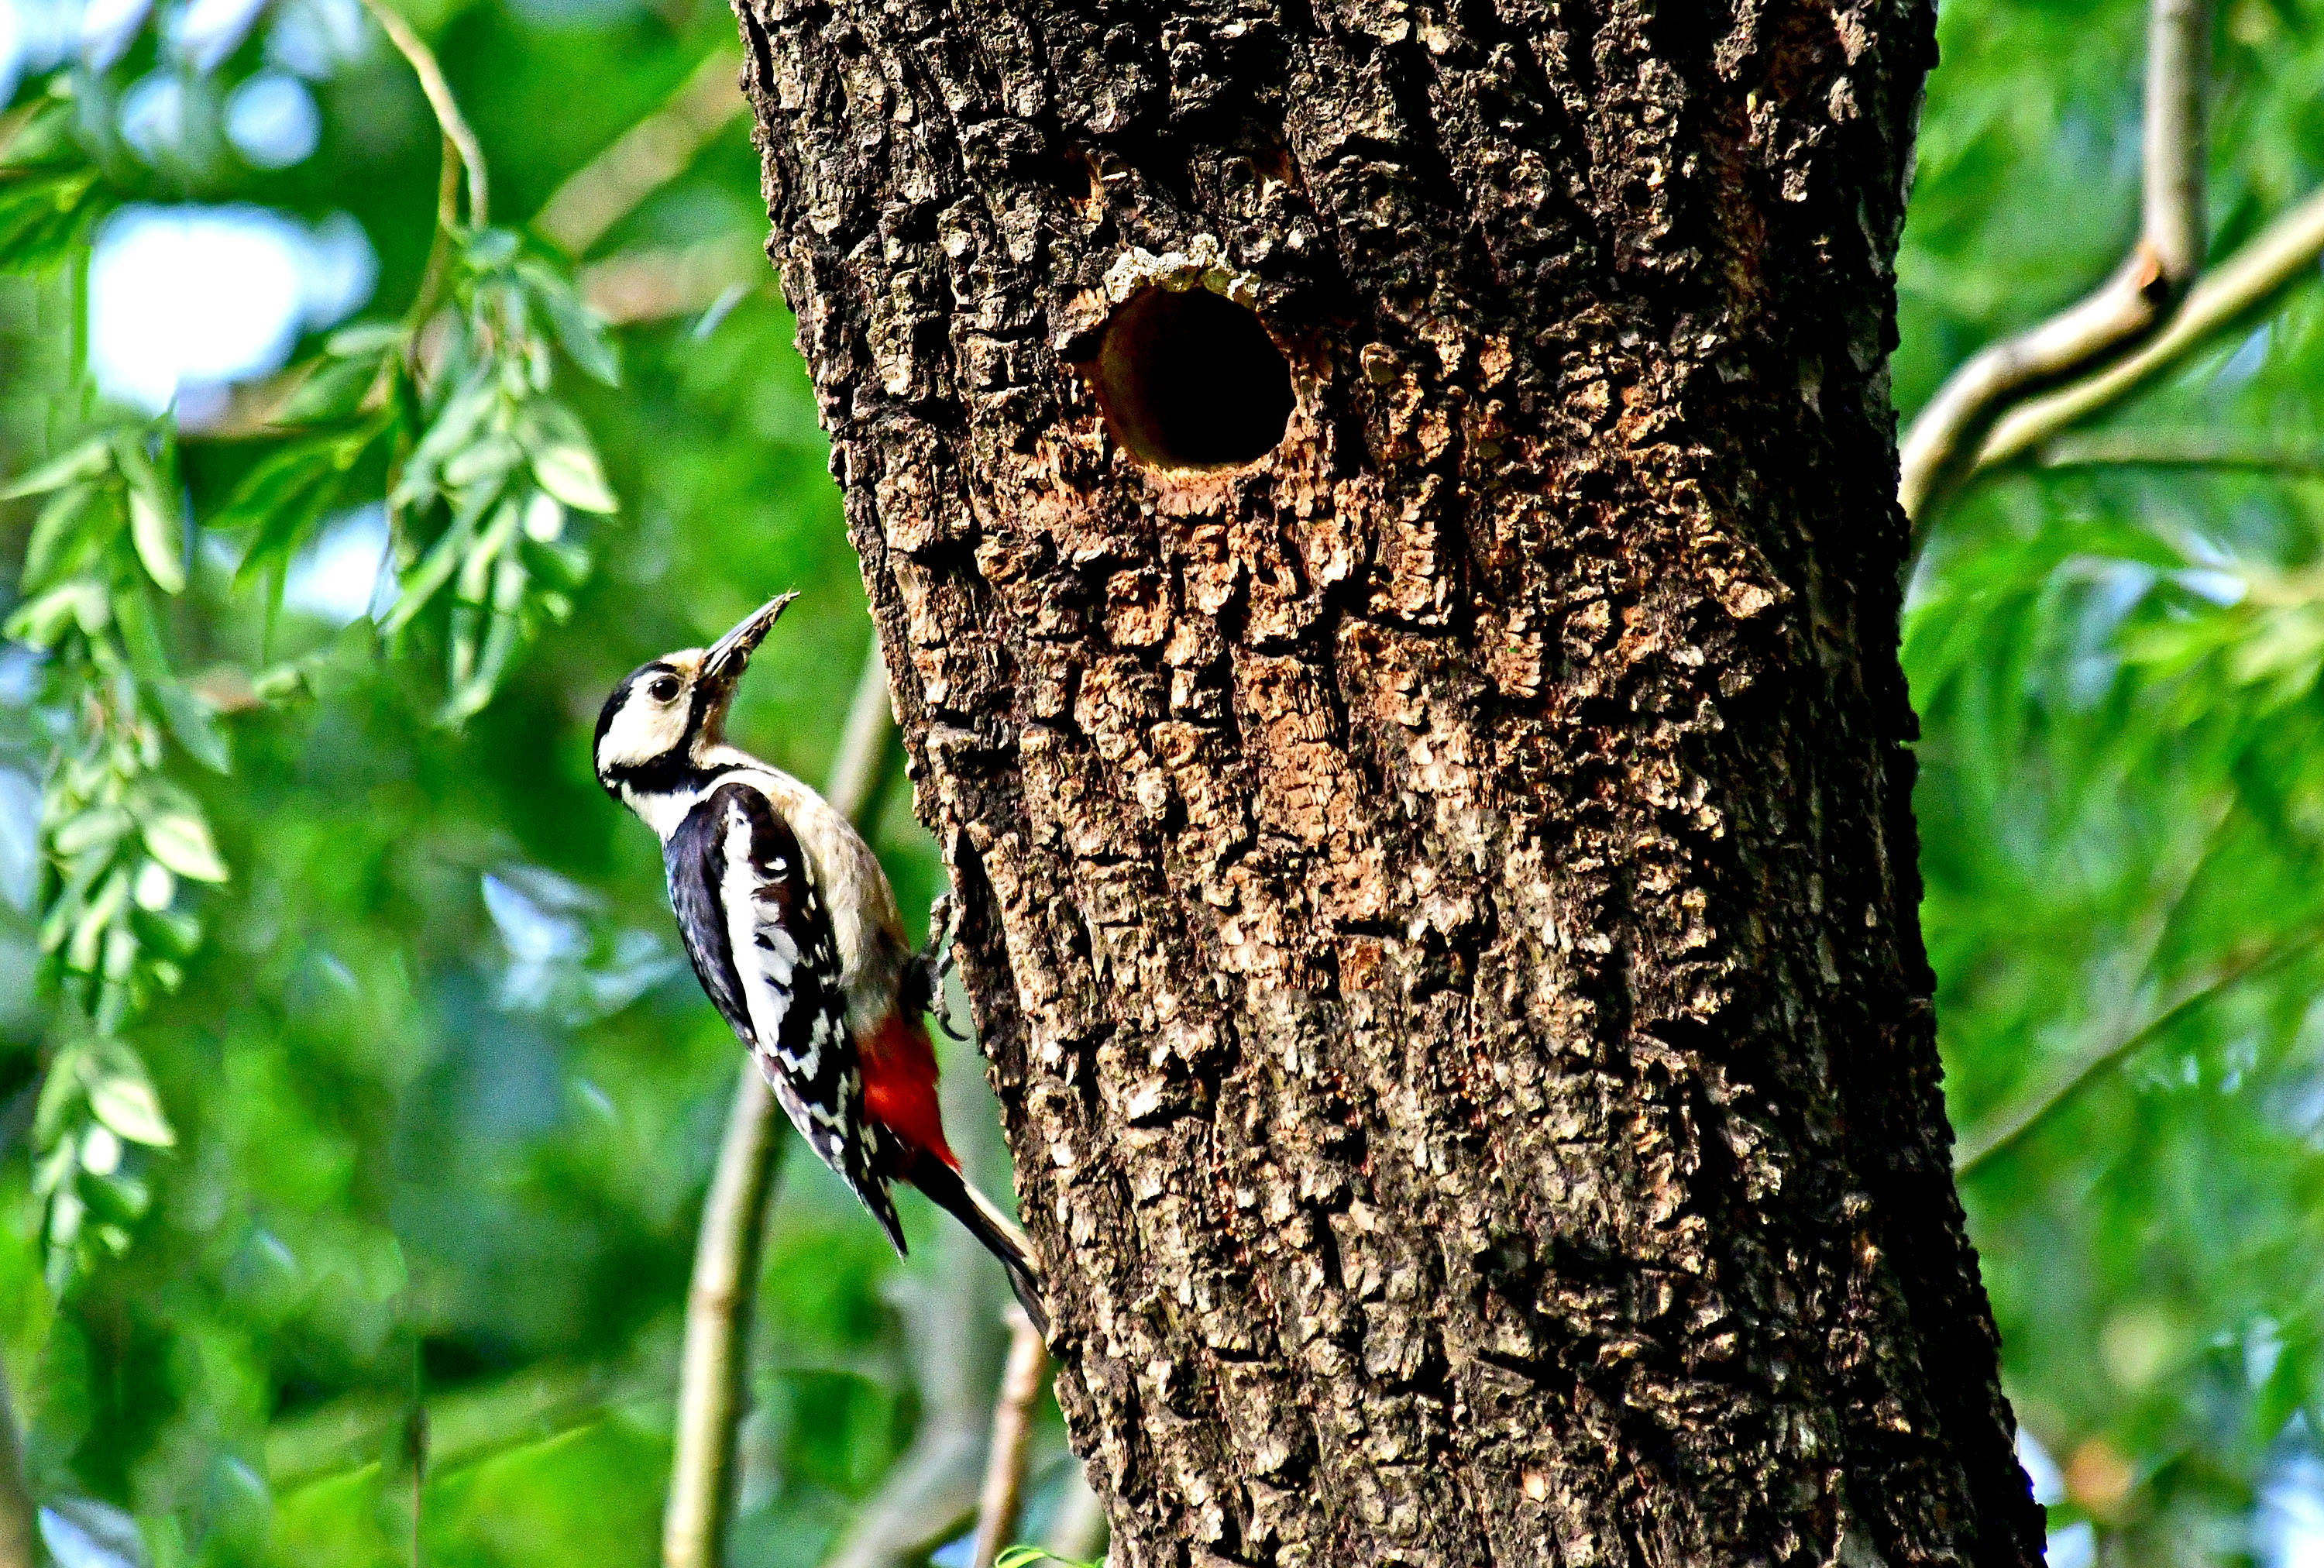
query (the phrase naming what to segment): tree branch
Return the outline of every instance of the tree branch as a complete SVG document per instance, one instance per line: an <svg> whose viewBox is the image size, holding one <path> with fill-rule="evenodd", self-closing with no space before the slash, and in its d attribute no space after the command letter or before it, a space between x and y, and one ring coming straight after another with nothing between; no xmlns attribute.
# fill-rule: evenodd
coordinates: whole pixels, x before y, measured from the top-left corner
<svg viewBox="0 0 2324 1568"><path fill-rule="evenodd" d="M2197 272L2203 254L2203 85L2209 22L2209 0L2150 0L2141 235L2127 258L2095 292L2031 329L1985 347L1952 374L1914 419L1901 447L1899 500L1917 531L1944 496L1984 465L1980 442L1998 417L2033 393L2107 361L2155 329Z"/></svg>
<svg viewBox="0 0 2324 1568"><path fill-rule="evenodd" d="M706 1199L687 1305L687 1328L680 1366L672 1480L664 1519L663 1560L668 1568L714 1568L723 1558L723 1538L732 1499L735 1431L746 1404L746 1357L751 1296L758 1277L765 1221L785 1143L779 1137L770 1091L754 1062L746 1058L738 1081L715 1174Z"/></svg>
<svg viewBox="0 0 2324 1568"><path fill-rule="evenodd" d="M1957 1179L1965 1178L2009 1148L2070 1101L2102 1071L2122 1061L2196 1009L2245 980L2312 946L2314 938L2310 934L2273 947L2258 948L2219 965L2181 987L2149 1019L2071 1063L2063 1073L2022 1097L2017 1103L1989 1118L1960 1140L1955 1150L1954 1167Z"/></svg>
<svg viewBox="0 0 2324 1568"><path fill-rule="evenodd" d="M2153 0L2149 8L2143 136L2142 238L2175 296L2200 271L2207 249L2205 97L2209 35L2209 0Z"/></svg>
<svg viewBox="0 0 2324 1568"><path fill-rule="evenodd" d="M2173 367L2218 333L2266 305L2294 282L2303 280L2324 253L2324 190L2318 190L2247 242L2231 257L2210 270L2190 289L2181 307L2166 326L2135 350L2078 383L2028 401L1995 423L1975 459L1972 471L1983 471L2015 459L2055 435L2119 401Z"/></svg>
<svg viewBox="0 0 2324 1568"><path fill-rule="evenodd" d="M1050 1362L1043 1339L1021 1307L1011 1305L1007 1314L1011 1329L1010 1351L996 1399L971 1563L973 1568L991 1568L1003 1547L1010 1543L1018 1529L1036 1407L1046 1383Z"/></svg>
<svg viewBox="0 0 2324 1568"><path fill-rule="evenodd" d="M434 53L407 22L383 0L363 0L364 5L414 72L449 149L456 153L466 173L470 225L480 229L489 222L487 178L480 143L465 117ZM439 208L439 222L447 230L456 226L456 214Z"/></svg>
<svg viewBox="0 0 2324 1568"><path fill-rule="evenodd" d="M890 1568L919 1558L955 1536L974 1510L982 1438L973 1423L947 1422L925 1425L871 1499L862 1506L842 1545L826 1559L825 1568Z"/></svg>
<svg viewBox="0 0 2324 1568"><path fill-rule="evenodd" d="M678 174L713 137L743 114L747 106L739 88L740 51L728 46L707 56L663 106L639 122L559 185L534 221L540 235L576 257L586 254L619 219L635 208L645 197Z"/></svg>
<svg viewBox="0 0 2324 1568"><path fill-rule="evenodd" d="M678 1388L672 1482L665 1516L662 1555L666 1568L719 1568L733 1500L737 1429L744 1404L750 1313L778 1161L786 1146L772 1097L755 1064L745 1058L703 1215L689 1290ZM874 807L884 782L894 726L885 673L875 640L858 683L826 795L835 808L860 824Z"/></svg>
<svg viewBox="0 0 2324 1568"><path fill-rule="evenodd" d="M2040 467L2057 469L2085 467L2142 467L2233 470L2299 476L2324 475L2324 438L2300 442L2240 437L2233 433L2198 429L2135 429L2061 435L2032 449L2027 459Z"/></svg>
<svg viewBox="0 0 2324 1568"><path fill-rule="evenodd" d="M589 307L613 325L662 320L708 309L731 291L768 287L772 279L760 246L736 235L678 247L645 247L625 250L581 268L579 283Z"/></svg>
<svg viewBox="0 0 2324 1568"><path fill-rule="evenodd" d="M984 1439L975 1328L988 1321L976 1287L979 1258L964 1232L950 1229L937 1241L939 1270L935 1279L907 1276L897 1283L897 1306L903 1316L922 1406L919 1429L825 1562L825 1568L900 1568L955 1536L975 1512Z"/></svg>
<svg viewBox="0 0 2324 1568"><path fill-rule="evenodd" d="M431 1477L439 1477L527 1443L546 1441L604 1420L613 1410L667 1399L671 1367L665 1347L656 1347L632 1362L585 1366L534 1365L492 1384L435 1394L425 1407ZM407 1397L353 1394L272 1424L265 1438L264 1455L269 1485L279 1498L378 1463L382 1451L410 1415Z"/></svg>

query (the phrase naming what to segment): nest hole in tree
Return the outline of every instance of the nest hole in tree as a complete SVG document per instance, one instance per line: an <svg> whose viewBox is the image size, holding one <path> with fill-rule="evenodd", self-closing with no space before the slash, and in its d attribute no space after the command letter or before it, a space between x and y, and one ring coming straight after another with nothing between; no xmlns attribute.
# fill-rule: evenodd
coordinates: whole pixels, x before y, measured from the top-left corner
<svg viewBox="0 0 2324 1568"><path fill-rule="evenodd" d="M1237 466L1261 457L1281 444L1295 401L1287 363L1256 312L1204 287L1177 291L1148 286L1120 305L1107 324L1094 364L1093 380L1110 433L1133 460L1150 469L1213 470Z"/></svg>

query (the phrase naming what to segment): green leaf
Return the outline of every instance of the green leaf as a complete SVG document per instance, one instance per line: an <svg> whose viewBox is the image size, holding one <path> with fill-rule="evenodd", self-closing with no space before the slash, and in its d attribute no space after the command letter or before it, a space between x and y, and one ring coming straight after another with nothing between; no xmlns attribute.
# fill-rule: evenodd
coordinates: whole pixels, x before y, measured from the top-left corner
<svg viewBox="0 0 2324 1568"><path fill-rule="evenodd" d="M98 436L34 468L0 490L0 501L9 501L58 490L97 476L112 466L112 449L107 437Z"/></svg>
<svg viewBox="0 0 2324 1568"><path fill-rule="evenodd" d="M133 825L129 813L118 806L94 806L70 817L58 826L50 838L51 853L62 859L72 859L95 847L104 846L108 848L128 834Z"/></svg>
<svg viewBox="0 0 2324 1568"><path fill-rule="evenodd" d="M94 973L99 957L101 941L114 919L128 903L131 880L125 869L115 871L82 911L64 948L67 968L81 973Z"/></svg>
<svg viewBox="0 0 2324 1568"><path fill-rule="evenodd" d="M317 424L350 419L359 413L382 374L402 354L410 335L398 324L368 323L333 333L321 355L311 361L300 383L275 416L277 424Z"/></svg>
<svg viewBox="0 0 2324 1568"><path fill-rule="evenodd" d="M87 484L74 484L57 488L36 519L27 543L20 588L36 590L69 561L88 540L88 532L83 526L91 503L99 493L98 487Z"/></svg>
<svg viewBox="0 0 2324 1568"><path fill-rule="evenodd" d="M171 909L141 911L138 920L140 927L155 945L180 957L189 957L198 945L201 930L200 921L190 912Z"/></svg>
<svg viewBox="0 0 2324 1568"><path fill-rule="evenodd" d="M618 503L608 486L595 456L586 446L576 443L563 443L535 452L532 462L534 472L543 491L576 510L609 515L618 510Z"/></svg>
<svg viewBox="0 0 2324 1568"><path fill-rule="evenodd" d="M186 582L185 562L186 544L182 501L164 472L146 453L144 430L123 430L108 438L115 461L127 487L131 530L135 549L150 578L167 594L181 593ZM165 465L169 456L166 446L162 454Z"/></svg>
<svg viewBox="0 0 2324 1568"><path fill-rule="evenodd" d="M433 500L440 489L438 475L445 462L467 445L475 433L501 401L501 391L493 378L479 369L452 391L444 405L415 446L387 503L397 511L423 505Z"/></svg>
<svg viewBox="0 0 2324 1568"><path fill-rule="evenodd" d="M1007 1547L999 1553L994 1561L993 1568L1032 1568L1040 1563L1056 1563L1067 1568L1097 1568L1097 1564L1058 1555L1040 1546L1021 1544Z"/></svg>
<svg viewBox="0 0 2324 1568"><path fill-rule="evenodd" d="M380 358L392 351L399 353L410 335L408 327L401 323L392 321L355 322L334 331L325 341L324 351L329 356L346 359Z"/></svg>
<svg viewBox="0 0 2324 1568"><path fill-rule="evenodd" d="M92 1088L89 1094L90 1108L100 1122L123 1139L155 1148L171 1148L177 1140L152 1084L141 1075L116 1075L105 1078Z"/></svg>
<svg viewBox="0 0 2324 1568"><path fill-rule="evenodd" d="M567 354L584 373L607 386L619 385L620 373L618 355L604 318L587 306L571 280L540 257L528 257L516 263L515 272L549 321L552 332Z"/></svg>
<svg viewBox="0 0 2324 1568"><path fill-rule="evenodd" d="M398 599L380 621L381 634L393 637L420 612L462 565L474 538L476 521L494 499L493 492L484 491L464 500L462 508L420 563L400 580Z"/></svg>
<svg viewBox="0 0 2324 1568"><path fill-rule="evenodd" d="M217 853L207 824L198 816L187 811L170 811L156 816L143 824L143 838L152 857L178 874L197 881L222 882L227 880L228 870Z"/></svg>
<svg viewBox="0 0 2324 1568"><path fill-rule="evenodd" d="M521 623L517 611L521 607L527 575L514 557L503 557L498 562L485 633L473 660L472 669L447 703L441 721L456 727L486 706L496 688L516 646Z"/></svg>
<svg viewBox="0 0 2324 1568"><path fill-rule="evenodd" d="M52 1145L35 1165L32 1189L35 1196L45 1197L58 1190L77 1167L79 1152L77 1140L69 1139L62 1143ZM50 1082L57 1082L52 1073Z"/></svg>
<svg viewBox="0 0 2324 1568"><path fill-rule="evenodd" d="M253 466L213 521L218 529L254 526L257 531L236 572L235 585L239 589L270 570L279 576L315 527L337 502L355 465L384 426L376 424L351 436L335 435L291 442Z"/></svg>
<svg viewBox="0 0 2324 1568"><path fill-rule="evenodd" d="M0 627L0 633L40 649L51 649L72 624L103 626L109 612L104 586L86 579L75 578L20 606Z"/></svg>
<svg viewBox="0 0 2324 1568"><path fill-rule="evenodd" d="M95 168L28 177L0 183L0 272L26 273L44 271L67 260L84 246L98 217L114 203Z"/></svg>
<svg viewBox="0 0 2324 1568"><path fill-rule="evenodd" d="M79 1045L67 1045L57 1051L42 1083L33 1121L33 1138L36 1147L48 1148L67 1132L72 1110L81 1100L85 1087L80 1070L87 1054Z"/></svg>
<svg viewBox="0 0 2324 1568"><path fill-rule="evenodd" d="M442 484L448 490L466 490L480 483L501 487L523 455L516 444L506 437L490 436L453 454L442 466Z"/></svg>
<svg viewBox="0 0 2324 1568"><path fill-rule="evenodd" d="M174 595L183 591L187 581L184 558L184 530L180 516L142 486L132 484L127 496L132 535L137 553L150 577L161 591Z"/></svg>
<svg viewBox="0 0 2324 1568"><path fill-rule="evenodd" d="M512 231L497 228L488 228L475 232L465 247L464 261L472 271L480 273L489 273L505 266L517 253L518 238Z"/></svg>
<svg viewBox="0 0 2324 1568"><path fill-rule="evenodd" d="M150 681L151 688L171 733L190 757L213 772L224 774L231 771L231 755L226 733L211 704L180 680L170 676Z"/></svg>

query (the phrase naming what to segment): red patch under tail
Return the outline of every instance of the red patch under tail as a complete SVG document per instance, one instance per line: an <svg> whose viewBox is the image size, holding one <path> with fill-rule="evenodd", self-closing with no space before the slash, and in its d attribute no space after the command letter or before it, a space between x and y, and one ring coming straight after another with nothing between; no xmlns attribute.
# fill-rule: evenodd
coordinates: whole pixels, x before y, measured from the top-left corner
<svg viewBox="0 0 2324 1568"><path fill-rule="evenodd" d="M857 1043L867 1112L872 1119L915 1148L929 1153L957 1171L960 1163L948 1146L942 1125L937 1091L938 1069L926 1025L893 1013L872 1036Z"/></svg>

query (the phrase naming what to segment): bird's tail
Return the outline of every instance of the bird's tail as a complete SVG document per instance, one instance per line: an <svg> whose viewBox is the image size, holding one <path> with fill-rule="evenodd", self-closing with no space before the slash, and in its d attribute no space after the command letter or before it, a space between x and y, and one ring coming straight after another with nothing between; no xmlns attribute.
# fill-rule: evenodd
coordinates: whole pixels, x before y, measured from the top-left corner
<svg viewBox="0 0 2324 1568"><path fill-rule="evenodd" d="M948 1164L923 1152L905 1174L906 1179L962 1223L1005 1268L1013 1293L1045 1341L1048 1335L1049 1320L1039 1289L1039 1272L1024 1235L1013 1222Z"/></svg>

